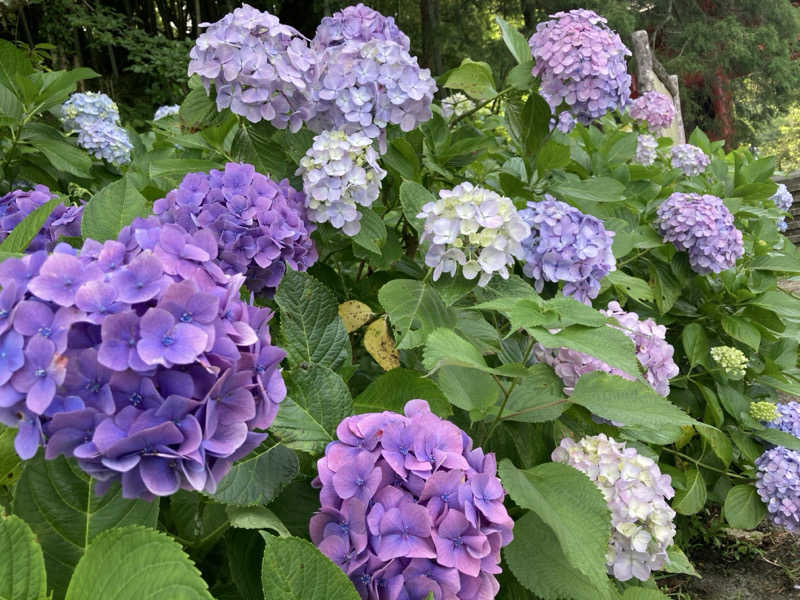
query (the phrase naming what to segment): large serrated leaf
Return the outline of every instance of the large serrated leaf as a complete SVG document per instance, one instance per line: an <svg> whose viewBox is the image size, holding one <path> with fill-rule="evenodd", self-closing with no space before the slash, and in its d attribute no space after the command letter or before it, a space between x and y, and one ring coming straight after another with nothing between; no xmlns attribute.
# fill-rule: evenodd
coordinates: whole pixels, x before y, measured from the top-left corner
<svg viewBox="0 0 800 600"><path fill-rule="evenodd" d="M493 371L487 365L480 351L472 344L450 329L438 328L431 332L427 339L423 355L423 365L429 371L434 371L443 366L455 366L472 368L484 371Z"/></svg>
<svg viewBox="0 0 800 600"><path fill-rule="evenodd" d="M498 16L495 16L495 20L501 29L503 39L507 47L518 63L523 64L531 61L531 50L525 37L514 27Z"/></svg>
<svg viewBox="0 0 800 600"><path fill-rule="evenodd" d="M726 497L723 508L723 513L727 521L732 527L742 529L754 529L762 520L766 513L767 509L759 497L757 489L751 484L741 484L730 489Z"/></svg>
<svg viewBox="0 0 800 600"><path fill-rule="evenodd" d="M179 544L163 533L140 526L131 526L108 531L97 537L78 564L66 595L66 600L96 600L101 599L128 600L140 600L147 598L177 600L213 600L201 575Z"/></svg>
<svg viewBox="0 0 800 600"><path fill-rule="evenodd" d="M550 367L542 363L537 363L528 369L529 375L519 379L517 384L509 396L503 416L505 420L533 423L552 421L558 418L568 407L568 402L563 396L562 390L563 384Z"/></svg>
<svg viewBox="0 0 800 600"><path fill-rule="evenodd" d="M430 378L423 377L419 372L402 368L396 368L373 380L367 388L354 400L353 408L356 413L391 411L402 413L405 405L411 399L425 399L430 404L432 412L445 418L451 414L450 408L441 390Z"/></svg>
<svg viewBox="0 0 800 600"><path fill-rule="evenodd" d="M84 238L91 238L100 242L117 238L120 230L131 222L134 218L148 216L148 206L146 200L133 184L129 177L124 177L109 184L94 195L84 208L81 225L81 232Z"/></svg>
<svg viewBox="0 0 800 600"><path fill-rule="evenodd" d="M299 462L296 454L285 446L279 444L266 448L260 447L243 459L233 465L230 471L218 484L217 491L210 497L217 502L243 506L269 503L292 481L299 471Z"/></svg>
<svg viewBox="0 0 800 600"><path fill-rule="evenodd" d="M414 348L424 343L427 336L438 327L454 327L456 322L455 314L444 303L436 290L429 284L415 280L399 279L388 282L380 290L378 296L381 304L387 312L394 328L398 330L397 345L398 349L407 349Z"/></svg>
<svg viewBox="0 0 800 600"><path fill-rule="evenodd" d="M0 517L0 598L6 598L10 600L39 600L46 595L46 577L44 561L41 548L36 541L30 528L21 518L14 516Z"/></svg>
<svg viewBox="0 0 800 600"><path fill-rule="evenodd" d="M684 515L691 515L700 511L706 503L707 495L707 488L701 472L695 468L689 468L685 474L685 489L678 489L672 503L672 508L677 512Z"/></svg>
<svg viewBox="0 0 800 600"><path fill-rule="evenodd" d="M403 213L406 219L418 233L422 233L424 229L424 221L416 216L422 211L422 207L427 203L436 201L436 197L422 185L414 182L405 180L401 185L399 195Z"/></svg>
<svg viewBox="0 0 800 600"><path fill-rule="evenodd" d="M158 514L158 502L124 499L116 485L100 497L95 494L95 483L74 464L62 457L46 462L40 455L27 462L16 488L13 510L30 525L43 549L50 586L56 599L63 597L74 568L96 536L107 529L133 524L155 526Z"/></svg>

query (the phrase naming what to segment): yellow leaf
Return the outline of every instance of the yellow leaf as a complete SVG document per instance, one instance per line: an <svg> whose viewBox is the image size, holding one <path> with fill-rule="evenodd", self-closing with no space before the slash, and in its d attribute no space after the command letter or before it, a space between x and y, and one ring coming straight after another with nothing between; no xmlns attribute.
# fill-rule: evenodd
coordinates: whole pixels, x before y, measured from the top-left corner
<svg viewBox="0 0 800 600"><path fill-rule="evenodd" d="M389 331L385 317L375 321L369 325L364 336L364 346L369 353L382 368L387 371L396 368L400 366L399 355L396 349L394 341Z"/></svg>
<svg viewBox="0 0 800 600"><path fill-rule="evenodd" d="M372 318L373 314L369 306L361 302L355 300L351 300L343 303L338 306L338 312L340 317L347 332L350 333L358 329L366 323Z"/></svg>

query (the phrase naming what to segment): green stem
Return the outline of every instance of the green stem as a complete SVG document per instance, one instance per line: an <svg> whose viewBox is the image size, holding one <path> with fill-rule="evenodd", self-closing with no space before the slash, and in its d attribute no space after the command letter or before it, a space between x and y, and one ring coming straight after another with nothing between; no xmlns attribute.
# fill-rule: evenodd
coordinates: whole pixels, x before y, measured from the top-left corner
<svg viewBox="0 0 800 600"><path fill-rule="evenodd" d="M662 447L662 450L680 457L693 463L698 466L733 478L751 481L751 479L747 477L710 466L690 456L675 450L666 447Z"/></svg>
<svg viewBox="0 0 800 600"><path fill-rule="evenodd" d="M618 269L635 260L645 254L646 254L647 250L641 250L632 257L628 259L621 262L617 263L617 267Z"/></svg>
<svg viewBox="0 0 800 600"><path fill-rule="evenodd" d="M449 127L451 128L461 120L475 113L482 108L487 105L513 90L514 88L510 86L502 90L492 97L475 106L475 107L458 116L450 122Z"/></svg>

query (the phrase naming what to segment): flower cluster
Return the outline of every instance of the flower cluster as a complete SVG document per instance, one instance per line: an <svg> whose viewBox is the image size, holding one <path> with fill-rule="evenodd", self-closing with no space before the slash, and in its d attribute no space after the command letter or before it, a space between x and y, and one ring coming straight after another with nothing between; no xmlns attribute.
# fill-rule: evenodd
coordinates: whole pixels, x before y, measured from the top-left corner
<svg viewBox="0 0 800 600"><path fill-rule="evenodd" d="M534 76L542 78L539 92L547 101L554 112L563 101L570 105L570 110L579 121L586 124L612 110L625 108L629 100L631 79L627 72L626 57L632 55L618 35L606 26L606 20L592 11L578 9L551 15L552 20L540 23L528 42L535 62L532 72Z"/></svg>
<svg viewBox="0 0 800 600"><path fill-rule="evenodd" d="M800 522L800 452L778 446L764 452L755 462L756 468L756 488L761 499L767 507L770 519L773 523L790 531L796 531Z"/></svg>
<svg viewBox="0 0 800 600"><path fill-rule="evenodd" d="M673 243L677 250L688 252L690 265L694 271L700 274L717 273L732 267L744 252L741 232L734 225L733 216L720 198L712 195L674 192L658 207L656 226L664 241Z"/></svg>
<svg viewBox="0 0 800 600"><path fill-rule="evenodd" d="M499 587L494 575L499 573L500 549L512 540L513 523L503 504L505 492L496 474L496 458L472 447L472 440L456 426L432 414L425 400L411 400L405 406L404 415L391 412L361 414L344 419L337 428L338 440L330 443L317 465L319 475L313 483L320 491L321 510L310 519L311 540L349 576L362 598L424 598L432 591L435 598L494 599Z"/></svg>
<svg viewBox="0 0 800 600"><path fill-rule="evenodd" d="M742 351L737 348L729 346L718 346L711 348L710 353L713 359L720 367L727 377L734 379L740 379L744 377L745 371L748 365L748 360Z"/></svg>
<svg viewBox="0 0 800 600"><path fill-rule="evenodd" d="M216 89L216 102L219 110L226 108L252 122L264 120L281 129L288 127L296 132L313 113L310 90L316 59L304 37L293 28L280 23L278 18L266 11L262 12L246 4L212 24L202 24L208 28L198 38L190 53L189 75L199 74L207 90L212 82Z"/></svg>
<svg viewBox="0 0 800 600"><path fill-rule="evenodd" d="M358 206L370 207L380 194L380 184L386 173L378 163L379 156L371 138L358 132L348 134L341 130L324 131L315 137L312 145L301 160L296 174L302 175L304 191L307 195L308 219L319 223L330 222L332 226L351 236L356 235L360 230L361 213L357 210Z"/></svg>
<svg viewBox="0 0 800 600"><path fill-rule="evenodd" d="M585 437L578 442L565 437L551 455L553 461L567 464L586 474L601 490L611 512L612 533L606 558L609 572L621 582L633 578L647 582L652 571L660 569L667 561L667 549L672 543L676 530L673 520L676 514L665 501L674 495L669 474L662 474L658 466L651 458L641 455L634 449L601 434L596 436Z"/></svg>
<svg viewBox="0 0 800 600"><path fill-rule="evenodd" d="M454 115L458 117L470 111L475 109L475 102L459 91L448 96L441 101L442 112L446 118L450 118Z"/></svg>
<svg viewBox="0 0 800 600"><path fill-rule="evenodd" d="M673 359L674 349L666 340L666 328L651 319L640 320L636 313L623 311L617 301L611 301L607 310L600 310L604 315L615 320L619 325L608 325L619 329L633 341L637 358L644 370L646 380L653 390L665 397L669 394L669 380L680 372ZM607 364L600 359L578 351L565 348L549 349L537 344L534 347L534 355L538 361L543 362L551 366L564 384L564 394L571 395L578 380L583 374L595 371L603 371L633 381L633 376Z"/></svg>
<svg viewBox="0 0 800 600"><path fill-rule="evenodd" d="M768 401L763 401L759 402L751 402L748 408L749 415L755 420L769 423L776 420L780 417L783 422L786 423L776 404ZM800 419L797 419L799 426L800 424ZM800 417L798 413L795 417Z"/></svg>
<svg viewBox="0 0 800 600"><path fill-rule="evenodd" d="M36 185L32 190L14 190L0 198L0 241L4 240L14 228L29 214L55 197L50 191L48 187L43 185ZM83 206L66 206L59 204L50 214L40 230L34 237L26 249L27 253L42 250L52 250L58 240L63 237L80 236L80 229Z"/></svg>
<svg viewBox="0 0 800 600"><path fill-rule="evenodd" d="M575 126L576 121L573 115L567 111L562 111L558 116L558 118L553 120L551 127L554 125L561 133L567 134L571 132Z"/></svg>
<svg viewBox="0 0 800 600"><path fill-rule="evenodd" d="M778 184L778 188L775 194L770 198L778 209L784 212L788 212L792 206L793 202L793 196L788 190L785 184ZM779 231L784 232L787 228L785 217L782 217L778 220L777 225Z"/></svg>
<svg viewBox="0 0 800 600"><path fill-rule="evenodd" d="M100 93L74 93L61 107L61 119L65 130L78 133L77 144L93 154L96 158L103 159L115 165L121 165L130 162L130 155L133 147L126 131L121 127L117 106L107 95Z"/></svg>
<svg viewBox="0 0 800 600"><path fill-rule="evenodd" d="M329 17L323 18L315 33L312 43L312 47L315 51L320 52L326 49L349 41L366 42L374 39L391 41L398 44L406 50L410 49L410 40L397 26L392 17L388 17L360 3L356 5L347 7Z"/></svg>
<svg viewBox="0 0 800 600"><path fill-rule="evenodd" d="M710 163L710 158L699 148L690 144L681 144L671 147L671 167L680 169L685 176L693 176L702 174Z"/></svg>
<svg viewBox="0 0 800 600"><path fill-rule="evenodd" d="M464 278L471 280L480 275L478 285L484 287L496 272L506 280L509 275L508 267L513 267L514 259L523 257L522 241L530 236L532 230L516 210L511 200L492 191L465 182L450 190L440 190L440 199L425 204L417 217L425 221L421 242L430 241L430 246L425 257L425 265L434 268L433 281L437 280L443 272L454 276L460 264Z"/></svg>
<svg viewBox="0 0 800 600"><path fill-rule="evenodd" d="M668 97L655 91L650 91L632 101L629 112L633 119L646 122L649 128L654 131L665 128L670 127L673 121L675 113L675 109L672 100Z"/></svg>
<svg viewBox="0 0 800 600"><path fill-rule="evenodd" d="M534 280L537 291L541 291L545 282L564 282L562 293L587 304L598 295L601 285L600 281L611 271L615 270L615 259L611 250L614 232L607 231L600 220L546 194L544 201L528 203L528 208L521 210L518 215L531 227L531 235L523 241L524 259L523 273Z"/></svg>
<svg viewBox="0 0 800 600"><path fill-rule="evenodd" d="M217 263L227 275L239 273L247 275L247 286L252 291L263 291L272 294L282 278L287 264L294 270L304 271L317 260L317 252L310 235L314 227L305 221L304 194L294 190L285 179L278 184L260 173L250 164L228 163L223 171L212 170L208 173L192 173L185 176L179 187L154 203L154 212L162 223L176 223L192 235L200 231L210 232L217 245Z"/></svg>
<svg viewBox="0 0 800 600"><path fill-rule="evenodd" d="M654 136L647 134L639 134L637 140L637 145L633 161L638 164L645 166L649 166L653 164L657 157L657 153L658 143Z"/></svg>
<svg viewBox="0 0 800 600"><path fill-rule="evenodd" d="M22 458L31 458L41 443L45 448L45 458L74 457L83 470L98 480L97 493L103 493L113 481L121 481L123 496L149 498L171 494L181 488L212 493L235 459L245 455L267 437L252 431L269 427L286 392L278 364L286 353L270 344L268 309L248 306L238 297L244 276L226 276L217 265L217 241L208 229L191 234L176 224L161 225L154 216L124 228L118 239L101 243L87 239L80 252L62 243L50 255L43 251L0 263L0 421L19 428L14 447Z"/></svg>
<svg viewBox="0 0 800 600"><path fill-rule="evenodd" d="M167 105L159 107L156 111L154 115L153 120L159 120L168 116L175 115L179 114L180 106L178 105Z"/></svg>
<svg viewBox="0 0 800 600"><path fill-rule="evenodd" d="M785 403L773 404L775 414L772 419L759 419L767 422L768 427L789 433L795 437L800 438L800 403L794 401L790 401Z"/></svg>

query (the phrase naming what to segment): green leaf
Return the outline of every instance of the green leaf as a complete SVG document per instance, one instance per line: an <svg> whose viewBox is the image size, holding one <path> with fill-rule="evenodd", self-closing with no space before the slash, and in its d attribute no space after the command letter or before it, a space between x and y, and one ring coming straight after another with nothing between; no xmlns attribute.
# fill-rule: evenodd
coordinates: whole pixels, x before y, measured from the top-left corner
<svg viewBox="0 0 800 600"><path fill-rule="evenodd" d="M783 446L791 450L800 451L800 438L798 438L789 433L774 429L769 428L765 428L755 433L757 436L765 441L778 446Z"/></svg>
<svg viewBox="0 0 800 600"><path fill-rule="evenodd" d="M672 508L680 514L687 515L695 514L701 510L705 504L707 499L707 490L705 482L699 470L695 468L689 468L685 473L685 489L678 489L672 503Z"/></svg>
<svg viewBox="0 0 800 600"><path fill-rule="evenodd" d="M252 164L256 167L256 171L267 175L276 181L293 175L296 168L285 152L286 148L274 139L275 128L265 121L254 124L242 119L238 130L234 138L232 147L235 159Z"/></svg>
<svg viewBox="0 0 800 600"><path fill-rule="evenodd" d="M401 175L404 179L415 182L420 182L420 168L419 159L416 152L409 142L403 138L395 138L390 144L387 151L382 158L383 163Z"/></svg>
<svg viewBox="0 0 800 600"><path fill-rule="evenodd" d="M270 503L299 472L299 462L296 454L285 446L278 444L265 449L261 447L243 459L234 464L228 474L219 481L216 492L210 496L215 502L244 506Z"/></svg>
<svg viewBox="0 0 800 600"><path fill-rule="evenodd" d="M699 577L695 569L692 565L688 558L678 546L673 545L667 549L667 561L663 568L663 570L669 573L684 574Z"/></svg>
<svg viewBox="0 0 800 600"><path fill-rule="evenodd" d="M64 102L75 89L78 81L100 77L100 75L90 68L80 67L79 69L56 71L42 74L47 77L47 79L38 96L36 102L40 111L46 110L56 105Z"/></svg>
<svg viewBox="0 0 800 600"><path fill-rule="evenodd" d="M632 159L636 150L638 139L638 133L632 132L624 135L613 143L608 151L607 160L609 164L626 162Z"/></svg>
<svg viewBox="0 0 800 600"><path fill-rule="evenodd" d="M305 273L287 269L274 298L280 309L280 326L289 362L294 366L298 366L302 363L314 363L336 370L350 359L351 353L349 337L338 314L338 303L333 293L315 278Z"/></svg>
<svg viewBox="0 0 800 600"><path fill-rule="evenodd" d="M380 255L387 238L387 231L384 222L375 212L370 209L362 207L359 212L361 213L360 228L359 232L352 238L355 243L371 252Z"/></svg>
<svg viewBox="0 0 800 600"><path fill-rule="evenodd" d="M183 176L188 173L199 172L206 172L212 169L218 169L223 167L220 162L202 159L180 158L163 158L154 160L149 163L149 177L154 178L166 176Z"/></svg>
<svg viewBox="0 0 800 600"><path fill-rule="evenodd" d="M5 117L12 121L20 121L24 112L24 108L15 95L6 87L0 84L0 117Z"/></svg>
<svg viewBox="0 0 800 600"><path fill-rule="evenodd" d="M422 345L429 334L438 327L454 327L456 323L455 313L447 308L436 290L430 284L416 280L396 279L385 284L378 293L378 299L388 314L392 325L400 334L397 338L397 349L410 349Z"/></svg>
<svg viewBox="0 0 800 600"><path fill-rule="evenodd" d="M136 526L109 530L96 538L78 564L66 595L66 600L95 600L99 598L119 600L141 600L145 598L161 598L173 600L213 600L200 573L178 543L165 534L154 530Z"/></svg>
<svg viewBox="0 0 800 600"><path fill-rule="evenodd" d="M37 208L29 214L16 226L12 230L6 238L0 244L0 252L16 253L20 253L25 251L32 240L39 232L47 219L56 207L63 203L60 197L56 196L45 204Z"/></svg>
<svg viewBox="0 0 800 600"><path fill-rule="evenodd" d="M442 417L448 417L452 412L444 395L437 385L429 378L425 377L419 372L403 368L395 368L374 379L365 390L354 399L353 408L354 413L391 411L402 413L404 405L411 399L424 398L430 405L433 412Z"/></svg>
<svg viewBox="0 0 800 600"><path fill-rule="evenodd" d="M600 490L585 474L570 466L558 463L546 463L527 470L518 470L507 458L500 463L499 473L504 486L511 497L520 507L530 509L551 529L558 543L545 546L550 551L560 548L568 564L578 571L597 587L601 588L607 585L605 556L611 531L610 514L606 503ZM526 539L525 547L543 544L537 536ZM514 539L527 538L517 532Z"/></svg>
<svg viewBox="0 0 800 600"><path fill-rule="evenodd" d="M543 143L550 133L550 127L551 109L545 100L538 93L531 93L522 109L519 118L518 140L524 152L524 156L528 158L537 157Z"/></svg>
<svg viewBox="0 0 800 600"><path fill-rule="evenodd" d="M334 439L336 428L341 421L352 413L352 400L350 392L343 379L329 368L318 365L312 365L307 368L295 368L285 377L288 385L288 397L281 405L271 429L275 432L287 447L315 454L323 451L326 444Z"/></svg>
<svg viewBox="0 0 800 600"><path fill-rule="evenodd" d="M0 597L12 600L39 600L46 595L46 575L44 561L41 548L37 542L31 529L23 520L15 516L4 517L0 514Z"/></svg>
<svg viewBox="0 0 800 600"><path fill-rule="evenodd" d="M604 177L593 177L588 179L559 183L551 186L551 192L558 197L579 204L590 202L621 202L624 198L624 185L615 179Z"/></svg>
<svg viewBox="0 0 800 600"><path fill-rule="evenodd" d="M733 528L749 530L756 528L765 516L767 509L760 499L757 489L752 484L740 484L730 489L726 497L723 508L723 513L725 518Z"/></svg>
<svg viewBox="0 0 800 600"><path fill-rule="evenodd" d="M62 139L36 136L35 138L28 140L32 146L41 152L52 165L56 169L78 177L82 177L87 178L91 177L90 170L92 165L92 161L88 154Z"/></svg>
<svg viewBox="0 0 800 600"><path fill-rule="evenodd" d="M17 431L14 429L0 425L0 488L4 485L11 486L15 484L20 474L22 461L16 452L14 445L14 441Z"/></svg>
<svg viewBox="0 0 800 600"><path fill-rule="evenodd" d="M0 40L0 83L11 90L17 92L17 76L24 77L33 72L33 67L26 53L7 40Z"/></svg>
<svg viewBox="0 0 800 600"><path fill-rule="evenodd" d="M244 529L269 529L275 532L282 537L290 537L291 534L281 520L270 510L263 506L259 505L257 506L227 506L227 512L231 526Z"/></svg>
<svg viewBox="0 0 800 600"><path fill-rule="evenodd" d="M765 270L785 273L800 274L800 262L791 256L783 255L769 255L754 258L750 265L753 270Z"/></svg>
<svg viewBox="0 0 800 600"><path fill-rule="evenodd" d="M626 589L622 597L622 600L668 600L670 598L657 589L649 589L640 587L636 587L630 587Z"/></svg>
<svg viewBox="0 0 800 600"><path fill-rule="evenodd" d="M571 402L583 406L598 416L611 420L620 422L629 427L641 427L656 429L684 425L698 424L692 417L657 393L649 385L636 381L629 381L617 376L602 372L591 372L580 377L570 398Z"/></svg>
<svg viewBox="0 0 800 600"><path fill-rule="evenodd" d="M474 61L468 58L464 58L460 66L451 71L443 85L446 88L462 90L469 96L481 100L487 100L497 95L493 78L491 68L487 63Z"/></svg>
<svg viewBox="0 0 800 600"><path fill-rule="evenodd" d="M75 566L98 534L108 529L134 524L156 526L159 504L142 500L129 500L122 498L119 486L115 485L101 496L95 494L96 481L92 480L75 465L62 457L46 461L40 455L26 463L16 488L13 511L30 525L43 549L50 588L54 590L56 598L62 598Z"/></svg>
<svg viewBox="0 0 800 600"><path fill-rule="evenodd" d="M731 440L724 432L710 425L698 423L694 426L698 433L708 444L714 453L722 462L727 467L733 461L733 449Z"/></svg>
<svg viewBox="0 0 800 600"><path fill-rule="evenodd" d="M528 370L529 375L519 379L508 399L503 417L504 420L533 423L552 421L558 418L569 406L562 392L563 384L550 367L542 363L533 364Z"/></svg>
<svg viewBox="0 0 800 600"><path fill-rule="evenodd" d="M264 541L260 531L233 528L227 532L224 542L226 555L230 577L239 593L230 600L264 600L263 589L261 581L261 564L263 559ZM212 590L217 600L224 600L217 594L216 585Z"/></svg>
<svg viewBox="0 0 800 600"><path fill-rule="evenodd" d="M721 320L721 325L725 332L733 338L745 344L758 352L761 340L761 335L758 328L743 317L733 317L724 314Z"/></svg>
<svg viewBox="0 0 800 600"><path fill-rule="evenodd" d="M423 365L429 371L434 371L445 365L468 367L484 371L490 371L485 362L481 353L472 344L461 337L451 329L437 328L427 338L423 355Z"/></svg>
<svg viewBox="0 0 800 600"><path fill-rule="evenodd" d="M684 351L691 366L707 364L710 350L710 343L703 327L697 323L690 323L685 327L681 333L681 337Z"/></svg>
<svg viewBox="0 0 800 600"><path fill-rule="evenodd" d="M778 290L772 290L763 294L750 302L750 304L761 307L774 312L784 318L800 319L800 299Z"/></svg>
<svg viewBox="0 0 800 600"><path fill-rule="evenodd" d="M266 543L262 567L262 582L265 600L359 600L359 596L353 585L343 571L317 549L311 542L294 537L280 538L264 535Z"/></svg>
<svg viewBox="0 0 800 600"><path fill-rule="evenodd" d="M202 87L191 90L181 105L179 113L180 118L190 127L197 128L208 121L217 114L215 102L210 98L208 93Z"/></svg>
<svg viewBox="0 0 800 600"><path fill-rule="evenodd" d="M404 215L406 219L418 233L422 233L424 229L424 221L417 217L425 204L436 200L435 196L423 186L413 181L403 181L400 187L400 200Z"/></svg>
<svg viewBox="0 0 800 600"><path fill-rule="evenodd" d="M609 273L605 278L614 286L618 293L628 296L640 302L652 302L654 299L653 291L647 282L639 278L631 276L619 270Z"/></svg>
<svg viewBox="0 0 800 600"><path fill-rule="evenodd" d="M650 274L654 291L657 308L662 315L668 312L674 305L682 293L682 289L680 284L677 279L666 265L659 263L654 263L650 265Z"/></svg>
<svg viewBox="0 0 800 600"><path fill-rule="evenodd" d="M545 172L560 168L566 167L570 161L570 150L568 146L556 142L551 138L541 149L537 156L536 165L538 171Z"/></svg>
<svg viewBox="0 0 800 600"><path fill-rule="evenodd" d="M100 242L116 239L121 229L129 224L137 217L145 217L149 213L147 201L133 184L130 178L126 176L107 185L94 195L84 208L81 227L81 232L84 238L91 238Z"/></svg>
<svg viewBox="0 0 800 600"><path fill-rule="evenodd" d="M465 367L455 366L444 366L438 370L436 376L439 386L449 402L455 406L469 412L476 410L479 418L496 403L500 390L494 380L489 373Z"/></svg>
<svg viewBox="0 0 800 600"><path fill-rule="evenodd" d="M527 41L523 35L514 27L498 16L495 16L495 20L501 29L503 40L509 50L519 64L527 63L531 61L531 51Z"/></svg>

